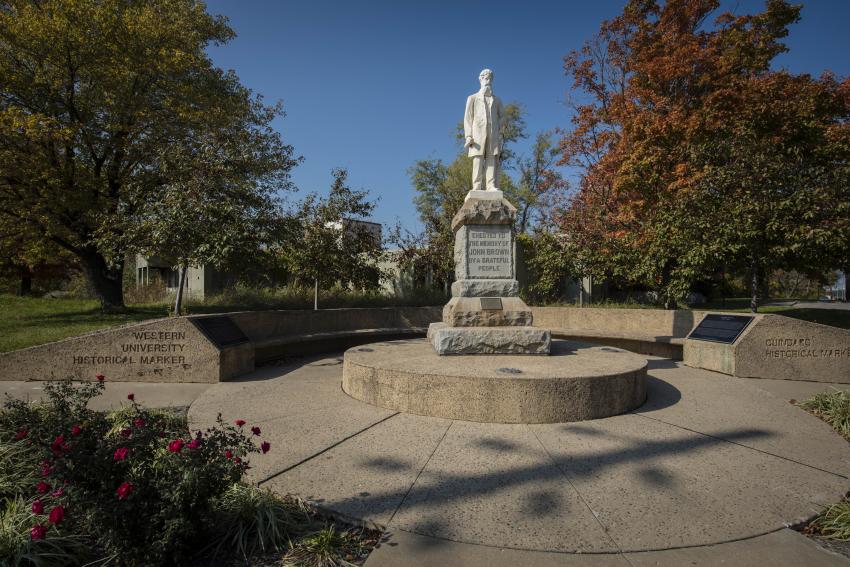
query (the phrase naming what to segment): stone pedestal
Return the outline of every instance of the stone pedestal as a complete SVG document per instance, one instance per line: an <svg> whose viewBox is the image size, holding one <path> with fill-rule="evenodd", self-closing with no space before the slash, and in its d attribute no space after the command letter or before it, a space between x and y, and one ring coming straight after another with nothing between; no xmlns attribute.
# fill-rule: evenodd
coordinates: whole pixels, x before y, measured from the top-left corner
<svg viewBox="0 0 850 567"><path fill-rule="evenodd" d="M533 320L531 309L518 296L515 260L516 256L513 229L516 210L509 202L503 199L500 191L471 191L452 221L455 238L454 253L456 281L452 285L452 298L443 310L442 323L433 323L427 335L439 354L549 354L551 338L548 330L531 327Z"/></svg>

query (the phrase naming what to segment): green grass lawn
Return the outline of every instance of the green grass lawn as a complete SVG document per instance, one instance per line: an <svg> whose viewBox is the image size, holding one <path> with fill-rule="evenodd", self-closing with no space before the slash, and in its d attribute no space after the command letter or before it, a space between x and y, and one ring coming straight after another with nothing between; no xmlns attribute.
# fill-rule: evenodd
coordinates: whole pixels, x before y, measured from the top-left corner
<svg viewBox="0 0 850 567"><path fill-rule="evenodd" d="M168 311L165 305L131 307L126 314L101 314L98 301L91 300L18 297L10 295L0 295L0 353L54 341L104 328L166 316Z"/></svg>

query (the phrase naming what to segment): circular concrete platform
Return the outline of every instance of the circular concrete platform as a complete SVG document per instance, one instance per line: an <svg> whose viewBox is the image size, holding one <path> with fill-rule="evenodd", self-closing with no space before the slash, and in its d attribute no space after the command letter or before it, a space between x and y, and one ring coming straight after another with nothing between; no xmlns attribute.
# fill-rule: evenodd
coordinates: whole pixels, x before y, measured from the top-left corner
<svg viewBox="0 0 850 567"><path fill-rule="evenodd" d="M342 389L353 398L380 407L419 415L488 423L553 423L578 421L618 415L641 405L646 399L646 358L620 349L560 340L552 341L551 355L465 355L439 356L426 339L374 343L346 350L344 357Z"/></svg>

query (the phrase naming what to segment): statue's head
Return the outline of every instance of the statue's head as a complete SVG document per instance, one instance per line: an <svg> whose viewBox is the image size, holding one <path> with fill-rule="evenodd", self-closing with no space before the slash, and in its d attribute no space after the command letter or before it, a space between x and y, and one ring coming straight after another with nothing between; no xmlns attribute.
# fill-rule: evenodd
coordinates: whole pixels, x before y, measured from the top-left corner
<svg viewBox="0 0 850 567"><path fill-rule="evenodd" d="M485 69L480 72L479 77L479 81L482 89L488 92L492 90L493 74L492 70L488 69Z"/></svg>

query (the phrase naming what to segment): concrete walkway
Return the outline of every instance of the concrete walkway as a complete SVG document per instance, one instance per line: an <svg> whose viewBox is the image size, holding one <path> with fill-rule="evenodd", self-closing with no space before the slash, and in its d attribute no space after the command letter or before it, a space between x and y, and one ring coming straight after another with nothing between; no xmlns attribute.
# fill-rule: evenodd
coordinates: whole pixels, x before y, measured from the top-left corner
<svg viewBox="0 0 850 567"><path fill-rule="evenodd" d="M346 517L387 528L389 539L368 558L367 567L395 565L717 565L850 565L850 561L783 527L810 518L826 505L838 501L850 487L850 448L828 425L788 403L790 397L802 399L831 385L738 379L686 367L665 359L651 359L649 402L634 412L613 418L568 424L528 425L482 424L416 416L376 408L349 398L340 390L341 355L261 368L241 381L217 384L201 392L188 413L194 427L206 427L220 412L229 420L240 418L260 427L273 446L270 454L252 459L251 479L280 493L293 493Z"/></svg>

